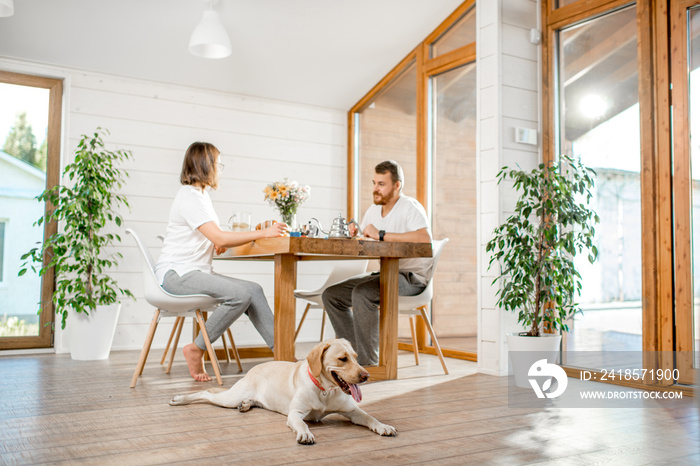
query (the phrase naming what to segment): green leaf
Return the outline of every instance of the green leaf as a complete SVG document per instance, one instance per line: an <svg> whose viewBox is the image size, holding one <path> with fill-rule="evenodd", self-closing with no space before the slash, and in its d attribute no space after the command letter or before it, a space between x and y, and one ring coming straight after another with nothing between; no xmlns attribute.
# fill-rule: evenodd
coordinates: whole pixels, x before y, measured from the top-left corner
<svg viewBox="0 0 700 466"><path fill-rule="evenodd" d="M99 303L108 304L117 301L116 283L102 272L118 262L109 258L113 244L122 240L119 236L111 233L102 233L103 228L115 229L122 226L123 219L111 210L112 205L122 202L128 206L127 198L114 192L128 174L117 165L132 157L131 151L107 151L102 138L109 131L99 128L91 135L83 135L78 142L73 162L64 167L61 184L48 188L36 198L40 202L46 202L53 206L35 224L61 222L61 231L46 238L39 248L35 248L23 255L24 260L38 265L39 276L43 276L49 270L55 270L56 286L51 300L64 328L69 308L78 312L88 312ZM25 274L27 268L23 265L19 275ZM124 289L123 295L133 297L129 291Z"/></svg>
<svg viewBox="0 0 700 466"><path fill-rule="evenodd" d="M581 275L575 268L573 257L578 253L586 252L589 260L594 261L598 252L594 245L595 225L598 221L598 215L589 207L592 199L591 190L595 182L595 173L570 157L562 154L558 163L540 164L538 168L527 172L502 168L497 178L498 183L511 182L518 195L513 214L501 225L496 228L485 250L490 254L489 267L499 264L499 275L492 283L500 282L501 286L497 293L497 305L504 309L518 312L518 321L530 329L531 334L539 334L539 327L547 323L554 329L566 327L565 321L575 312L579 312L573 301L575 293L581 295ZM557 304L555 309L548 309L549 304ZM533 222L528 218L534 214Z"/></svg>

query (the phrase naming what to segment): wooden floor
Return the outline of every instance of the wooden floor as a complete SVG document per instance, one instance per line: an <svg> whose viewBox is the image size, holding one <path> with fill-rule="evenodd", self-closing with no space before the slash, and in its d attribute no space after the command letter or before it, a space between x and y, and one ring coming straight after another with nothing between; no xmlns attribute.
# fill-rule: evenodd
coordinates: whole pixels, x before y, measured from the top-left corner
<svg viewBox="0 0 700 466"><path fill-rule="evenodd" d="M173 395L215 386L215 382L204 384L192 382L183 361L176 361L172 375L165 375L155 351L135 389L128 389L138 352L113 352L108 362L75 362L65 355L0 356L0 464L214 464L404 464L425 463L448 464L528 464L583 465L700 464L700 421L697 400L689 397L674 404L674 408L594 409L509 409L506 378L477 374L475 363L448 359L451 375L445 376L436 357L422 355L421 367L414 366L412 354L400 352L399 380L364 385L362 407L381 421L397 427L398 437L380 437L337 416L310 425L318 443L309 447L298 445L283 416L257 408L247 413L201 404L171 408L167 402ZM239 379L234 364L222 364L225 387ZM245 371L260 361L244 361Z"/></svg>

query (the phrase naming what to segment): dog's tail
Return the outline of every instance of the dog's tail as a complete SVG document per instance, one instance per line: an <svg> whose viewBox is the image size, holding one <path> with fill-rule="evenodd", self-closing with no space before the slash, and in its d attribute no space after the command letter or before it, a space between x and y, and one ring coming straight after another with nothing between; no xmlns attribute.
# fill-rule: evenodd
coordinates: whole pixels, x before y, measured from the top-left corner
<svg viewBox="0 0 700 466"><path fill-rule="evenodd" d="M171 399L169 403L172 406L184 405L192 403L194 400L187 399L187 395L177 395Z"/></svg>
<svg viewBox="0 0 700 466"><path fill-rule="evenodd" d="M172 406L186 405L196 402L205 402L224 407L237 408L242 400L237 397L232 397L228 390L221 388L214 388L207 390L201 391L190 394L181 395L177 395L168 403Z"/></svg>
<svg viewBox="0 0 700 466"><path fill-rule="evenodd" d="M215 388L207 390L196 392L191 394L183 395L176 395L169 403L171 406L184 405L199 401L204 401L211 402L211 395L225 391L227 389L219 388Z"/></svg>

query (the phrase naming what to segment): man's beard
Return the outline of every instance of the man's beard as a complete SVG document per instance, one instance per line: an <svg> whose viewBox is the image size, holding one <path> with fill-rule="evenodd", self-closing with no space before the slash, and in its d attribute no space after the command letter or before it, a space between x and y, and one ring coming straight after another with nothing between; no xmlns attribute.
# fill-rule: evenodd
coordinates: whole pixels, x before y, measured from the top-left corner
<svg viewBox="0 0 700 466"><path fill-rule="evenodd" d="M389 202L389 198L381 195L382 194L377 193L373 193L373 201L375 205L385 205ZM377 197L378 195L379 199L377 201Z"/></svg>

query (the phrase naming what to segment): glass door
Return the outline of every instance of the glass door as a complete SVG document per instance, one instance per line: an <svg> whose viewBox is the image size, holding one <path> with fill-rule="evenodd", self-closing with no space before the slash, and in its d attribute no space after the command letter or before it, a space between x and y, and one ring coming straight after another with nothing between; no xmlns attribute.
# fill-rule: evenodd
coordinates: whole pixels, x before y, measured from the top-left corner
<svg viewBox="0 0 700 466"><path fill-rule="evenodd" d="M570 365L588 367L588 362L574 360L588 352L626 351L636 356L640 365L642 358L642 232L640 118L638 90L637 27L636 9L634 5L559 30L556 35L557 57L558 145L559 153L572 156L597 172L593 206L600 218L595 240L599 253L598 260L592 265L583 254L576 257L576 266L583 278L583 288L579 299L583 313L575 316L564 339L564 360Z"/></svg>
<svg viewBox="0 0 700 466"><path fill-rule="evenodd" d="M700 272L700 216L700 138L700 1L686 1L672 2L672 33L671 42L673 125L673 199L675 243L674 265L675 285L675 327L676 363L683 383L691 383L697 380L700 363L700 315L698 309L700 305L700 280L695 280L696 271Z"/></svg>
<svg viewBox="0 0 700 466"><path fill-rule="evenodd" d="M432 308L432 324L443 348L477 354L477 257L479 253L477 237L478 229L476 207L477 175L476 150L476 64L472 62L430 77L429 135L432 166L431 201L433 238L450 238L449 253L442 255L436 272Z"/></svg>
<svg viewBox="0 0 700 466"><path fill-rule="evenodd" d="M50 298L53 290L53 277L50 273L40 276L31 270L22 276L18 275L22 262L21 256L44 240L44 234L51 234L57 226L53 224L36 226L35 222L44 214L46 206L34 199L48 187L57 184L59 168L61 81L0 71L0 182L0 350L51 347L53 312Z"/></svg>

